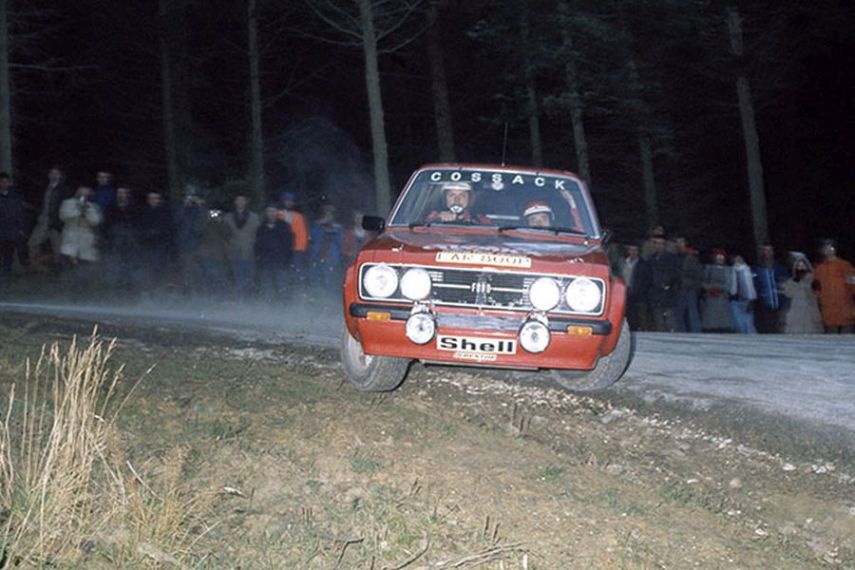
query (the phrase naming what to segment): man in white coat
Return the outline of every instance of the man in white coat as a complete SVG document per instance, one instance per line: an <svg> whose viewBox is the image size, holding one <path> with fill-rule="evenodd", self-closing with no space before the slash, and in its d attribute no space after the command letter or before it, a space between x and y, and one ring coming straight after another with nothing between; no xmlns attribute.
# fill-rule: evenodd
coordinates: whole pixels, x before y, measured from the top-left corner
<svg viewBox="0 0 855 570"><path fill-rule="evenodd" d="M60 246L60 253L73 264L80 262L97 262L98 258L96 227L101 224L103 217L99 207L90 201L92 193L92 188L81 186L76 191L74 197L64 200L60 207L59 216L63 223L63 227Z"/></svg>

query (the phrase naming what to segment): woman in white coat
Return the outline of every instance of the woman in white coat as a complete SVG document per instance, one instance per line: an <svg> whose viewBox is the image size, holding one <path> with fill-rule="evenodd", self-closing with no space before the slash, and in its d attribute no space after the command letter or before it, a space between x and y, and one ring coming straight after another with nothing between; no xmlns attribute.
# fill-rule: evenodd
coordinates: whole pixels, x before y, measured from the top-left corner
<svg viewBox="0 0 855 570"><path fill-rule="evenodd" d="M87 187L79 187L76 192L74 197L64 200L60 205L59 216L63 223L60 247L60 253L74 263L81 261L92 262L98 261L98 254L96 228L103 220L102 214L98 206L90 201L92 190Z"/></svg>
<svg viewBox="0 0 855 570"><path fill-rule="evenodd" d="M783 332L789 334L815 334L823 332L823 326L816 293L813 289L814 277L813 267L805 254L798 252L790 252L791 278L782 284L782 292L789 300L788 306L784 315L784 323Z"/></svg>

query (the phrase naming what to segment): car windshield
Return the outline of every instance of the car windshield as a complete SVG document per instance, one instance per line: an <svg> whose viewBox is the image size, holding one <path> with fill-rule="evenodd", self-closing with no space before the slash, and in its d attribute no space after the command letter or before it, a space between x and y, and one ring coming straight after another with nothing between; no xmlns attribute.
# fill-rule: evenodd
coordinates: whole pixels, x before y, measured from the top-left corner
<svg viewBox="0 0 855 570"><path fill-rule="evenodd" d="M594 235L596 231L583 193L577 182L569 177L531 172L493 171L488 169L432 168L419 172L405 192L391 219L390 227L410 227L442 225L482 226L502 231L521 231L533 233L567 233L581 235Z"/></svg>

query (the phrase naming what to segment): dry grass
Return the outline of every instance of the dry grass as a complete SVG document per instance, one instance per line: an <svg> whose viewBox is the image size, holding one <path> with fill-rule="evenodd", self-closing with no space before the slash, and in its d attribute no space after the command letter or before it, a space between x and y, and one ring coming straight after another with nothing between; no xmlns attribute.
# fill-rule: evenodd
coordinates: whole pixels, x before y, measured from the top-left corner
<svg viewBox="0 0 855 570"><path fill-rule="evenodd" d="M135 566L148 563L180 565L180 560L194 557L191 552L198 536L207 531L199 516L210 502L211 494L195 493L182 482L187 450L179 449L167 453L162 463L146 465L143 474L128 461L116 425L117 416L134 387L123 385L122 367L112 368L110 361L116 342L104 343L95 331L84 346L74 339L65 351L56 343L43 349L34 367L27 362L24 382L12 386L0 433L0 543L2 550L1 568L13 566L75 566L105 561L112 565Z"/></svg>
<svg viewBox="0 0 855 570"><path fill-rule="evenodd" d="M95 332L87 341L43 346L34 366L28 360L12 386L0 429L0 567L113 568L185 568L218 567L233 557L260 567L291 567L295 564L337 567L417 567L428 554L438 555L429 538L447 535L429 500L370 483L384 467L369 453L356 452L342 460L341 469L378 492L365 492L365 505L343 504L334 485L307 498L306 518L281 537L251 534L251 527L237 527L246 536L234 544L231 530L236 521L269 510L236 491L248 504L236 509L233 492L214 481L235 479L240 472L233 467L216 468L210 433L198 434L189 444L148 447L146 454L128 443L140 437L139 433L124 439L117 421L136 384L124 381L123 368L111 365L116 343L102 341ZM430 568L478 568L520 555L521 547L475 536L462 540L474 554L448 557ZM193 455L197 442L207 453ZM319 520L314 520L311 504L317 507ZM255 542L248 550L238 543ZM373 535L379 544L367 545ZM221 451L232 449L227 441ZM303 479L292 483L300 488Z"/></svg>

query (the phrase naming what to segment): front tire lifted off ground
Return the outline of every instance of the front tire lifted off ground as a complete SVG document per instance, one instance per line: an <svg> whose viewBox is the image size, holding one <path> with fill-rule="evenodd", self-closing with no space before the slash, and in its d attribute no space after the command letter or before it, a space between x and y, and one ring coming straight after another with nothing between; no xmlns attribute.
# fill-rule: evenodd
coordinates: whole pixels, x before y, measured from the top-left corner
<svg viewBox="0 0 855 570"><path fill-rule="evenodd" d="M581 373L561 370L552 370L551 375L553 379L566 389L578 392L591 392L604 389L618 381L623 375L629 365L631 354L631 334L627 321L623 319L619 340L613 351L608 355L600 357L595 368L588 372Z"/></svg>
<svg viewBox="0 0 855 570"><path fill-rule="evenodd" d="M342 326L340 342L341 360L348 380L361 391L392 391L400 385L406 375L410 363L407 359L368 355L364 353L361 345L349 332L346 326Z"/></svg>

